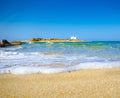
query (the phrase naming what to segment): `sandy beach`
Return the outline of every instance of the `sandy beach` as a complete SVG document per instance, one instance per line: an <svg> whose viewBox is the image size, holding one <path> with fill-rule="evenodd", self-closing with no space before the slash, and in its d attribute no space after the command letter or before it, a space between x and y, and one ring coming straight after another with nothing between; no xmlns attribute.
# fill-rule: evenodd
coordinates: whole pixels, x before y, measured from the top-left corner
<svg viewBox="0 0 120 98"><path fill-rule="evenodd" d="M76 71L63 73L53 74L31 74L21 75L5 74L1 74L0 77L0 98L120 98L120 68L112 68L110 69L93 69Z"/></svg>

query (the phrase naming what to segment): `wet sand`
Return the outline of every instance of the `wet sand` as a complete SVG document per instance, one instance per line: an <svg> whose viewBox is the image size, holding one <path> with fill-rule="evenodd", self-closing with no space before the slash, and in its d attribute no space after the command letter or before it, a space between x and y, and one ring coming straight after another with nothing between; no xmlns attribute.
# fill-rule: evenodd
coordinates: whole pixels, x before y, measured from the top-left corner
<svg viewBox="0 0 120 98"><path fill-rule="evenodd" d="M0 98L120 98L120 68L113 68L109 69L94 69L84 70L69 72L54 74L34 74L22 75L4 74L0 74Z"/></svg>

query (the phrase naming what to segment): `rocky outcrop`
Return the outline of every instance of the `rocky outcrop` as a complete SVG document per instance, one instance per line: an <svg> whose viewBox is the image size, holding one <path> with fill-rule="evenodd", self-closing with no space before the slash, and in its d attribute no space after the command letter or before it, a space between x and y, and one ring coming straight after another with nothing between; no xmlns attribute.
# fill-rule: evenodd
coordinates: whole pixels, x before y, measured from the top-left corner
<svg viewBox="0 0 120 98"><path fill-rule="evenodd" d="M12 45L21 45L23 43L20 41L14 41L9 43Z"/></svg>
<svg viewBox="0 0 120 98"><path fill-rule="evenodd" d="M1 40L0 43L0 47L10 46L12 44L6 40Z"/></svg>
<svg viewBox="0 0 120 98"><path fill-rule="evenodd" d="M21 45L23 43L21 41L17 41L9 42L6 40L1 40L0 43L0 47L2 47L14 45Z"/></svg>

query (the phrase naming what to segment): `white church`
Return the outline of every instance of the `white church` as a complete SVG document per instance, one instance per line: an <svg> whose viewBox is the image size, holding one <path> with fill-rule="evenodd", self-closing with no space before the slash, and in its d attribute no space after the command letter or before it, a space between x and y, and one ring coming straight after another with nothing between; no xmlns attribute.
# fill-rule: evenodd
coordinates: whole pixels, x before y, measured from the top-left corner
<svg viewBox="0 0 120 98"><path fill-rule="evenodd" d="M75 36L71 36L70 39L72 40L76 40L78 38Z"/></svg>

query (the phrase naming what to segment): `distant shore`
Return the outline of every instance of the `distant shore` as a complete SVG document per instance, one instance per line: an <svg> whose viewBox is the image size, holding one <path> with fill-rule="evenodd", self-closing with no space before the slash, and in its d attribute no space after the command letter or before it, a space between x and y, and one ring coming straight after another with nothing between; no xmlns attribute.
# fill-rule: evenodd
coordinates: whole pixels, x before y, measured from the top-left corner
<svg viewBox="0 0 120 98"><path fill-rule="evenodd" d="M120 68L109 68L107 69L92 69L84 70L69 72L54 74L34 74L20 75L4 74L0 74L0 98L43 98L120 98Z"/></svg>
<svg viewBox="0 0 120 98"><path fill-rule="evenodd" d="M34 38L27 40L23 40L19 41L21 40L17 41L8 42L6 39L0 40L0 47L10 46L15 45L21 45L23 41L24 42L86 42L84 40L74 39L67 39L53 38L48 39L38 38Z"/></svg>
<svg viewBox="0 0 120 98"><path fill-rule="evenodd" d="M86 42L83 40L52 40L46 39L48 40L44 40L36 41L28 40L25 42Z"/></svg>

